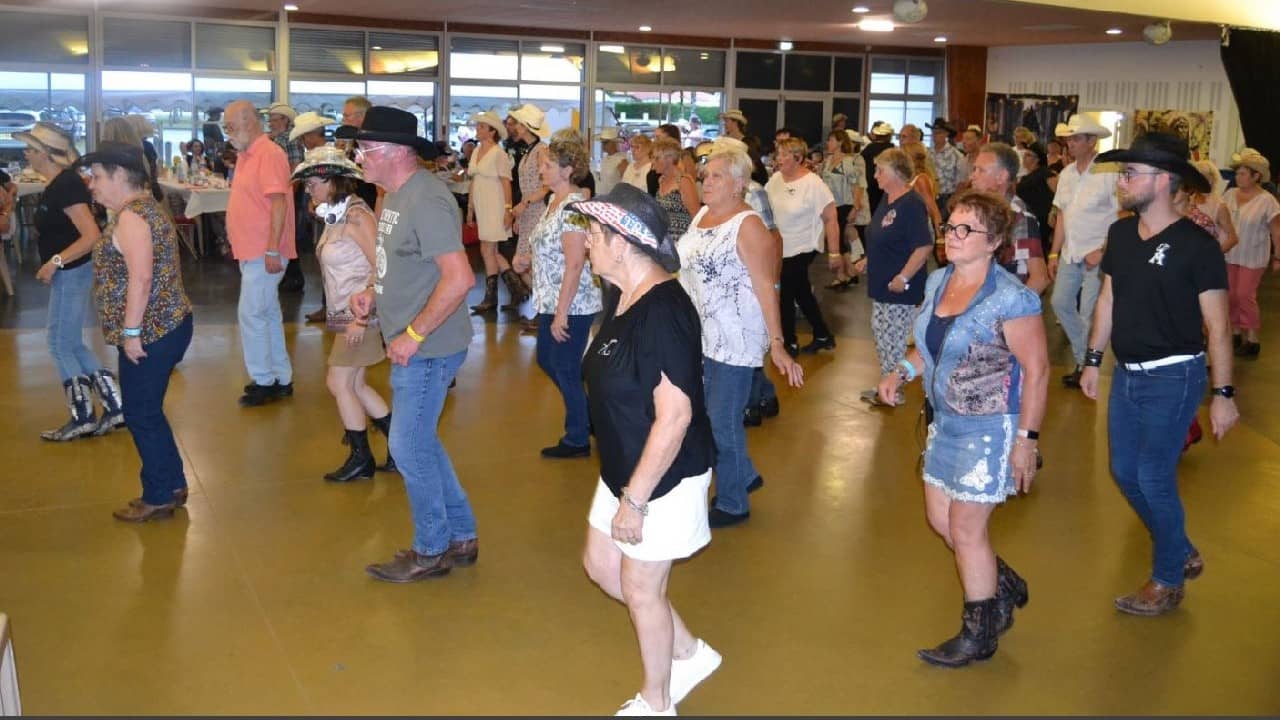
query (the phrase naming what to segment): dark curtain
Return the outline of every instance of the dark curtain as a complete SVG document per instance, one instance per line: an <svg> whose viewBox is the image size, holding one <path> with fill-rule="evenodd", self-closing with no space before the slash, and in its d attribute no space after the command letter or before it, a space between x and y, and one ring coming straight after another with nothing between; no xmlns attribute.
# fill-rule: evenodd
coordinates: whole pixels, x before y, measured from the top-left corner
<svg viewBox="0 0 1280 720"><path fill-rule="evenodd" d="M1016 127L1023 126L1035 133L1039 141L1044 143L1053 138L1053 132L1057 124L1067 122L1070 116L1077 112L1079 95L1057 96L987 93L987 135L990 140L1014 144L1013 132Z"/></svg>
<svg viewBox="0 0 1280 720"><path fill-rule="evenodd" d="M1222 62L1238 107L1243 132L1248 146L1256 149L1270 160L1274 169L1280 159L1280 136L1276 132L1276 112L1280 105L1280 35L1276 32L1231 29L1228 44L1220 48Z"/></svg>

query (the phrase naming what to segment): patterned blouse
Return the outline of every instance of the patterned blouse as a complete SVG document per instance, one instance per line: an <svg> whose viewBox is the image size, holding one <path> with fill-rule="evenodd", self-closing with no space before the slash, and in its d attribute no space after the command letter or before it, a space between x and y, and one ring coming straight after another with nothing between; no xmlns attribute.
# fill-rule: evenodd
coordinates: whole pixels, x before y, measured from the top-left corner
<svg viewBox="0 0 1280 720"><path fill-rule="evenodd" d="M689 227L692 218L687 209L677 184L676 188L669 193L656 195L656 199L659 205L667 212L669 220L668 231L672 238L678 239L683 236Z"/></svg>
<svg viewBox="0 0 1280 720"><path fill-rule="evenodd" d="M563 234L567 232L585 232L569 220L575 214L564 207L570 203L587 199L582 192L574 192L569 194L561 205L547 208L529 238L532 254L533 288L533 301L536 312L540 314L555 314L561 287L565 280L566 262L563 246ZM578 279L568 279L578 284L568 311L567 315L593 315L602 309L601 294L592 277L589 261L584 263Z"/></svg>
<svg viewBox="0 0 1280 720"><path fill-rule="evenodd" d="M547 146L539 141L525 154L516 170L518 184L523 198L527 198L538 191L543 185L540 172L540 166L548 151ZM526 201L526 208L515 221L518 238L518 252L527 252L531 234L543 215L546 207L546 200L541 200L535 203Z"/></svg>
<svg viewBox="0 0 1280 720"><path fill-rule="evenodd" d="M150 229L152 242L152 280L150 292L141 324L143 345L152 344L179 326L191 312L191 304L185 291L180 270L177 235L172 222L149 194L126 203L119 212L130 211L140 216ZM121 332L124 328L128 279L129 275L124 256L113 242L118 217L117 213L94 246L92 256L95 273L94 294L106 343L119 346L124 342Z"/></svg>
<svg viewBox="0 0 1280 720"><path fill-rule="evenodd" d="M768 334L761 307L754 291L749 272L738 252L738 232L745 218L759 215L754 211L746 209L716 226L701 228L698 223L709 211L703 207L677 245L681 261L679 280L696 308L701 322L703 355L713 361L740 367L761 367L768 344Z"/></svg>

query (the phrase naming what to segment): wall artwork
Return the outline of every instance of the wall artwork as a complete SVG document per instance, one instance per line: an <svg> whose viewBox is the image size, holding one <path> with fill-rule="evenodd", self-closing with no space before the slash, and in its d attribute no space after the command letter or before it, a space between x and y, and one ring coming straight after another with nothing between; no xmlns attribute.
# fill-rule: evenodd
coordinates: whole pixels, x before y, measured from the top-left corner
<svg viewBox="0 0 1280 720"><path fill-rule="evenodd" d="M1188 142L1192 160L1209 159L1212 143L1213 111L1191 112L1175 110L1138 110L1134 112L1133 129L1133 140L1148 132L1163 132L1179 136Z"/></svg>
<svg viewBox="0 0 1280 720"><path fill-rule="evenodd" d="M988 93L986 114L987 134L990 140L1013 144L1013 132L1016 127L1025 126L1034 133L1042 144L1050 139L1057 124L1067 122L1071 115L1078 111L1079 95L1040 95Z"/></svg>

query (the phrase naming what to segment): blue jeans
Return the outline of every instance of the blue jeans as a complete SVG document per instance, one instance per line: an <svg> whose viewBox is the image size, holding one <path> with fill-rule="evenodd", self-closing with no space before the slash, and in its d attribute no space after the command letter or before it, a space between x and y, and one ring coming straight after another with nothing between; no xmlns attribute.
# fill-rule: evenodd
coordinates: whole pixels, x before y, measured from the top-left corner
<svg viewBox="0 0 1280 720"><path fill-rule="evenodd" d="M405 483L414 529L413 549L420 554L431 556L442 554L451 541L471 540L477 536L477 523L467 496L460 483L437 431L449 385L467 356L465 351L441 358L412 357L407 366L391 364L390 383L393 393L393 416L388 445Z"/></svg>
<svg viewBox="0 0 1280 720"><path fill-rule="evenodd" d="M71 269L56 271L52 278L47 320L47 336L48 346L62 382L81 375L90 375L102 369L102 365L94 353L83 342L83 328L94 276L92 262Z"/></svg>
<svg viewBox="0 0 1280 720"><path fill-rule="evenodd" d="M1083 261L1075 263L1060 263L1054 283L1051 301L1055 314L1068 338L1076 366L1083 365L1094 308L1099 293L1101 282L1098 268L1087 269ZM1079 299L1079 307L1077 311L1077 295Z"/></svg>
<svg viewBox="0 0 1280 720"><path fill-rule="evenodd" d="M181 324L154 342L143 346L146 356L136 364L129 360L122 348L118 352L118 371L123 404L123 416L141 460L142 499L151 506L172 503L174 492L187 487L182 461L170 426L164 413L163 404L173 368L183 359L193 336L193 319L189 313Z"/></svg>
<svg viewBox="0 0 1280 720"><path fill-rule="evenodd" d="M765 372L763 367L753 369L752 381L750 391L749 406L757 406L762 403L776 398L776 388Z"/></svg>
<svg viewBox="0 0 1280 720"><path fill-rule="evenodd" d="M594 315L568 315L568 326L569 340L558 343L549 330L554 316L550 314L539 314L536 352L538 365L552 380L562 396L566 411L563 436L560 442L577 448L590 445L588 404L582 374L582 361L590 336Z"/></svg>
<svg viewBox="0 0 1280 720"><path fill-rule="evenodd" d="M743 423L743 415L750 397L756 368L730 365L718 362L703 356L703 378L706 407L711 425L716 448L715 471L717 497L716 506L724 512L739 515L749 511L747 486L758 474L747 453L746 433Z"/></svg>
<svg viewBox="0 0 1280 720"><path fill-rule="evenodd" d="M284 385L292 382L292 368L285 344L282 315L277 288L284 276L284 272L272 274L266 271L264 258L240 262L241 284L238 307L238 320L245 367L252 380L259 385L270 385L277 381ZM286 267L289 261L282 259Z"/></svg>
<svg viewBox="0 0 1280 720"><path fill-rule="evenodd" d="M1202 399L1207 382L1205 358L1201 356L1191 361L1144 371L1130 371L1117 364L1111 389L1108 415L1111 471L1117 484L1150 533L1153 543L1153 579L1165 585L1182 586L1184 578L1183 567L1193 548L1186 534L1184 510L1178 493L1177 466L1188 427Z"/></svg>

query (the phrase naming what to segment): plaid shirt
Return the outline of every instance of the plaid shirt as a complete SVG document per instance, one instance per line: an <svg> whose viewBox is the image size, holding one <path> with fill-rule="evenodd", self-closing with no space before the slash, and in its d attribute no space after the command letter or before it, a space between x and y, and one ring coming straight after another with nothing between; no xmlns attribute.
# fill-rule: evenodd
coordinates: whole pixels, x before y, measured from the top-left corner
<svg viewBox="0 0 1280 720"><path fill-rule="evenodd" d="M289 142L287 133L283 133L272 137L272 140L285 151L291 168L295 167L304 160L305 154L305 149L300 138Z"/></svg>
<svg viewBox="0 0 1280 720"><path fill-rule="evenodd" d="M1012 228L1012 243L1004 248L999 263L1025 283L1029 275L1028 263L1030 259L1043 257L1043 249L1038 220L1030 211L1022 199L1014 195L1008 199L1016 219Z"/></svg>
<svg viewBox="0 0 1280 720"><path fill-rule="evenodd" d="M961 173L964 156L955 146L948 143L942 151L936 151L931 148L929 153L933 160L939 183L938 193L945 196L954 193L959 183L963 181Z"/></svg>

